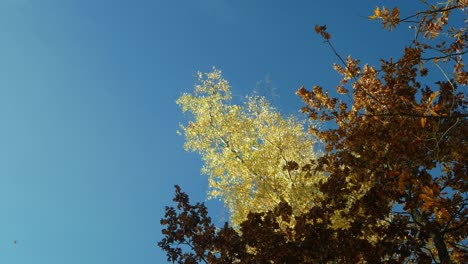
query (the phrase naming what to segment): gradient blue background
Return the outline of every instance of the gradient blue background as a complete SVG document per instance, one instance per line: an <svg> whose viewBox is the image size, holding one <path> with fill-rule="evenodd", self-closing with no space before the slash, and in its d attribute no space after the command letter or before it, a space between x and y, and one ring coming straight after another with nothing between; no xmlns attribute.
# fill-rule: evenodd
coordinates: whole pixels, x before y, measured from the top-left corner
<svg viewBox="0 0 468 264"><path fill-rule="evenodd" d="M209 71L213 65L222 70L233 86L233 95L241 97L255 90L264 91L283 112L296 114L302 104L294 93L302 84L308 87L317 84L333 89L339 78L330 65L338 60L313 30L315 24L327 24L338 51L345 56L349 54L366 62L376 63L379 58L399 54L401 46L413 38L413 32L405 26L391 34L381 29L381 24L366 19L376 5L402 5L402 13L412 14L419 5L419 1L340 1L166 0L0 0L0 263L16 264L37 263L51 264L96 263L166 263L165 254L154 244L161 239L159 220L163 214L165 205L171 204L174 184L180 184L193 201L205 201L207 180L199 174L201 163L197 155L183 151L183 137L176 135L178 124L186 120L174 102L182 93L192 90L196 71ZM215 222L227 221L225 211L218 203L208 202ZM262 88L268 79L275 93Z"/></svg>

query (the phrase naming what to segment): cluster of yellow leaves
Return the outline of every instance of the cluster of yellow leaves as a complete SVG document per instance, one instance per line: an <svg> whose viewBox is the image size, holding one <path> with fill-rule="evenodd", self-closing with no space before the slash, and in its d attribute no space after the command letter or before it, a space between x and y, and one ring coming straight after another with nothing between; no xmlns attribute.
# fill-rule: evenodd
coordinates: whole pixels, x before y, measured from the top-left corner
<svg viewBox="0 0 468 264"><path fill-rule="evenodd" d="M324 177L313 175L302 167L316 157L314 150L314 141L311 135L305 131L305 124L292 117L285 118L262 97L248 96L243 104L233 104L229 83L222 78L221 71L214 69L213 72L205 74L199 73L198 82L193 93L183 94L177 101L183 111L190 113L191 120L186 126L182 126L186 141L185 150L197 152L201 155L204 165L202 172L209 176L210 197L221 199L230 210L232 223L237 226L244 220L249 212L264 212L272 209L281 201L287 202L292 206L294 214L305 213L320 195L316 185Z"/></svg>

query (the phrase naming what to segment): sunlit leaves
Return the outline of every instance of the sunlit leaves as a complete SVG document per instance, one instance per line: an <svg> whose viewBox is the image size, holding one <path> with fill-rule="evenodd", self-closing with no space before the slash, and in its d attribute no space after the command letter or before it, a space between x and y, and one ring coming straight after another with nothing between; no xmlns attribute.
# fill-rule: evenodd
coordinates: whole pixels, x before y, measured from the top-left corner
<svg viewBox="0 0 468 264"><path fill-rule="evenodd" d="M215 69L212 73L199 74L198 83L195 87L194 93L188 93L181 96L177 102L184 112L189 112L192 117L187 126L182 127L186 139L185 148L190 151L199 152L204 162L203 173L209 176L210 197L221 199L230 210L232 221L235 225L240 224L250 211L257 212L264 211L272 208L281 201L285 201L291 204L295 213L305 212L314 202L314 196L318 198L318 191L316 185L322 177L318 175L310 176L308 171L299 169L317 156L314 152L315 141L305 130L305 124L292 117L285 118L262 97L251 96L245 98L245 103L233 104L229 83L222 78L220 71Z"/></svg>
<svg viewBox="0 0 468 264"><path fill-rule="evenodd" d="M467 23L465 6L458 1L447 1L443 3L428 4L428 9L402 19L399 8L376 7L370 19L380 19L384 27L391 29L402 23L410 23L416 32L414 41L402 50L402 56L398 59L382 60L379 66L360 65L359 61L350 58L344 59L336 53L331 42L327 42L342 63L334 65L334 69L343 77L337 88L338 96L331 97L325 88L315 86L311 90L301 87L297 93L307 105L301 109L312 119L331 122L331 129L323 130L313 128L309 131L324 142L325 156L318 161L321 169L331 176L320 188L335 206L335 212L342 216L339 221L365 215L376 220L388 215L395 204L400 205L417 225L411 227L416 228L421 235L415 245L424 246L427 256L438 256L440 262L449 262L449 255L464 249L462 244L467 228L467 162L468 104L465 87L467 81L462 56L467 53ZM449 18L454 12L463 17L463 23L451 24ZM436 62L439 72L429 72L427 61ZM454 71L446 71L444 67L450 63ZM367 186L363 191L357 186Z"/></svg>
<svg viewBox="0 0 468 264"><path fill-rule="evenodd" d="M312 137L304 132L302 123L293 118L284 118L261 97L248 97L244 104L233 104L229 85L218 71L199 75L199 82L193 93L183 95L178 101L184 111L189 113L190 121L182 129L186 138L186 148L201 154L205 165L202 171L209 175L211 195L222 199L230 209L237 232L228 226L213 232L203 210L194 215L187 199L182 199L179 213L173 208L166 209L163 249L176 258L195 259L200 256L212 263L234 262L247 263L468 263L466 247L468 205L468 143L466 138L468 134L466 85L468 81L462 57L467 53L466 1L449 0L444 2L424 1L426 9L401 19L404 8L377 7L369 19L380 19L385 27L390 29L408 22L414 31L414 38L396 59L381 59L380 65L362 65L357 59L341 57L334 48L325 26L316 26L315 30L336 54L340 63L333 66L342 79L333 91L321 86L301 87L297 92L306 105L300 110L309 118L323 122L323 126L310 126L308 130ZM170 243L191 244L195 253L184 255L181 249L167 247ZM317 156L313 151L314 137L319 139L325 154ZM450 20L455 14L463 19ZM205 231L206 237L198 238Z"/></svg>
<svg viewBox="0 0 468 264"><path fill-rule="evenodd" d="M399 24L400 20L400 13L399 8L395 7L391 10L383 6L381 10L379 7L375 7L373 15L369 16L369 19L373 20L376 19L381 19L383 22L383 26L384 28L388 28L390 31Z"/></svg>

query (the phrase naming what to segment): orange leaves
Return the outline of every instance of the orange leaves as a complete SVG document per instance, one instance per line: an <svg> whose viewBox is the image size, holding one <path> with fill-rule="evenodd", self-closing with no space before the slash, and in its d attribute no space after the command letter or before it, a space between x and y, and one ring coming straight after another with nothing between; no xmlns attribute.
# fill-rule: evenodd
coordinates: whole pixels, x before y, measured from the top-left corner
<svg viewBox="0 0 468 264"><path fill-rule="evenodd" d="M420 195L419 193L419 198L423 201L423 205L421 206L421 210L424 214L424 212L432 211L436 218L437 222L442 223L450 221L451 216L445 205L443 201L444 199L439 196L445 194L440 192L440 186L436 184L432 186L423 186Z"/></svg>
<svg viewBox="0 0 468 264"><path fill-rule="evenodd" d="M398 8L394 7L391 12L388 8L384 7L383 6L381 10L379 7L375 7L373 15L369 16L369 19L373 20L377 19L381 19L383 22L383 28L387 28L391 31L394 27L398 25L400 21L400 12Z"/></svg>
<svg viewBox="0 0 468 264"><path fill-rule="evenodd" d="M436 208L435 211L435 215L438 222L449 221L450 219L450 215L446 208Z"/></svg>
<svg viewBox="0 0 468 264"><path fill-rule="evenodd" d="M423 186L419 195L419 197L423 202L423 204L420 211L425 212L431 210L441 210L439 209L435 208L440 206L439 199L439 195L441 194L440 190L440 186L438 184L434 184L431 186Z"/></svg>
<svg viewBox="0 0 468 264"><path fill-rule="evenodd" d="M429 96L427 104L427 106L429 106L433 103L435 99L440 93L440 91L437 91L433 93Z"/></svg>
<svg viewBox="0 0 468 264"><path fill-rule="evenodd" d="M441 109L441 105L439 104L432 105L440 93L440 91L436 91L436 92L430 94L426 101L421 104L423 106L416 106L415 108L424 112L424 114L428 116L426 117L421 117L420 120L422 129L423 128L425 128L427 119L427 117L432 116L436 117L440 115L436 112Z"/></svg>
<svg viewBox="0 0 468 264"><path fill-rule="evenodd" d="M435 112L442 107L438 104L434 104L436 105L432 106L435 99L440 93L440 91L437 91L433 93L429 96L428 102L426 104L427 109L428 113L429 114L433 116L438 116L440 115Z"/></svg>
<svg viewBox="0 0 468 264"><path fill-rule="evenodd" d="M449 13L456 10L462 1L447 1L443 4L427 5L428 9L401 19L399 8L376 7L369 19L382 21L385 28L391 29L404 21L412 24L416 32L406 30L413 41L401 49L401 58L396 61L382 59L380 66L360 66L359 60L341 57L333 47L326 26L315 26L315 30L331 48L341 63L333 66L341 76L341 82L336 87L337 95L317 85L310 90L301 87L297 92L306 105L301 110L311 119L321 121L325 124L309 127L308 132L320 139L323 156L315 158L306 150L313 147L305 140L285 141L263 151L245 134L232 135L241 128L259 132L260 123L246 122L244 126L235 121L236 108L226 112L226 119L218 119L222 130L232 124L233 130L222 134L230 137L221 137L230 152L237 155L231 162L233 155L219 156L217 151L210 152L217 175L223 176L227 168L233 172L229 175L245 175L232 190L233 215L247 214L247 221L236 221L242 229L238 236L235 230L226 229L220 233L190 212L205 214L201 207L189 207L186 200L180 210L190 211L177 214L176 209L167 211L163 236L171 239L161 244L166 251L171 250L169 241L184 242L204 242L199 251L206 259L215 258L210 252L222 255L246 257L243 262L236 258L227 262L263 263L276 262L281 263L328 262L357 263L365 257L368 263L376 263L399 256L395 262L425 263L427 259L413 259L430 249L440 263L450 263L460 249L466 232L466 191L467 124L466 119L466 90L458 84L468 83L463 57L468 53L468 28L451 29ZM308 185L308 181L286 180L303 172L308 180L313 173L328 175L320 181L319 198L315 199L316 189L296 189ZM188 124L187 132L201 131L220 116L201 111L205 118L201 122ZM437 75L423 67L428 60L437 63L452 63L453 69ZM270 141L284 130L264 127ZM338 221L351 224L347 230L332 229L330 224ZM424 239L430 234L441 237L436 246ZM256 157L242 168L239 158ZM282 203L277 209L273 206L278 200L291 202L290 208ZM296 221L286 228L280 227L280 221ZM308 210L296 210L296 205L304 202ZM394 208L402 208L402 214L390 214ZM348 255L364 249L356 259ZM195 112L200 104L188 104ZM212 180L212 186L217 188L222 184ZM280 157L286 154L295 153L293 158ZM263 187L256 197L248 196ZM169 252L183 258L175 249ZM204 147L207 140L199 140L199 144ZM436 42L438 36L444 36L442 42ZM325 260L323 256L331 256L336 259ZM230 176L225 182L234 182ZM316 253L318 258L314 256L302 256ZM261 213L246 214L256 210ZM370 254L375 254L375 258L368 258ZM230 243L236 247L225 247ZM262 183L257 185L251 179ZM464 9L460 15L466 16ZM286 146L292 151L284 151ZM211 133L215 137L220 133ZM241 149L245 155L239 155ZM311 237L311 241L302 242Z"/></svg>
<svg viewBox="0 0 468 264"><path fill-rule="evenodd" d="M316 129L310 131L322 140L325 156L320 162L321 168L331 175L320 189L331 198L329 203L341 209L351 203L356 211L361 210L366 212L368 219L378 218L377 210L385 212L387 204L401 205L409 216L410 221L419 225L408 224L405 230L414 228L418 232L439 232L446 240L437 246L437 252L455 252L460 243L459 234L436 228L466 225L466 202L456 198L458 193L466 192L466 165L463 170L449 167L442 171L437 170L441 164L466 164L466 133L467 129L466 116L467 97L464 85L468 82L468 77L463 59L468 53L468 31L466 10L459 10L459 1L446 1L437 4L435 0L425 5L427 9L401 18L399 8L376 7L369 19L382 21L384 27L391 30L402 22L410 23L415 32L407 31L413 42L402 45L401 57L397 61L382 59L380 67L360 66L357 60L342 57L337 53L330 40L324 36L340 63L332 66L342 77L336 88L338 104L331 105L325 89L315 87L311 92L302 88L300 94L305 103L308 115L321 120L325 114L332 119L331 129L321 131ZM370 179L373 186L363 199L357 199L354 192L357 187L349 182L365 183ZM442 72L433 71L425 64L432 60ZM449 263L448 253L436 256L444 263ZM316 32L323 35L326 28L317 26ZM448 18L452 12L457 12L457 21ZM448 64L452 69L446 70L442 64ZM343 184L344 178L353 180ZM446 194L440 190L449 190Z"/></svg>
<svg viewBox="0 0 468 264"><path fill-rule="evenodd" d="M334 70L338 72L339 74L343 76L341 83L343 84L347 83L348 80L355 78L357 78L360 73L361 73L361 69L359 66L360 61L355 59L352 59L349 55L346 59L346 65L343 67L337 64L333 64L333 66Z"/></svg>
<svg viewBox="0 0 468 264"><path fill-rule="evenodd" d="M309 107L302 108L302 112L313 113L317 113L315 112L325 109L330 110L334 109L338 101L336 98L329 96L328 92L324 92L322 87L318 86L314 86L312 91L308 91L305 87L301 87L296 93L299 97L301 97L303 101L307 102ZM328 115L322 115L325 119L328 118Z"/></svg>
<svg viewBox="0 0 468 264"><path fill-rule="evenodd" d="M426 117L421 117L420 119L421 127L424 128L425 128L427 119Z"/></svg>
<svg viewBox="0 0 468 264"><path fill-rule="evenodd" d="M423 186L421 194L419 194L419 198L424 202L423 206L421 207L421 211L424 212L429 210L435 206L436 204L436 196L433 189L427 186Z"/></svg>
<svg viewBox="0 0 468 264"><path fill-rule="evenodd" d="M400 13L398 7L397 9L396 7L392 9L392 19L395 21L399 21L399 17Z"/></svg>
<svg viewBox="0 0 468 264"><path fill-rule="evenodd" d="M454 75L455 79L459 84L463 85L467 85L468 83L468 74L465 70L464 65L462 58L459 58L455 59L456 63L454 67L454 71L455 71Z"/></svg>
<svg viewBox="0 0 468 264"><path fill-rule="evenodd" d="M429 5L428 10L422 11L408 18L418 17L419 18L415 25L417 31L417 35L422 37L415 41L415 45L427 51L427 53L433 55L423 60L432 61L436 64L440 62L446 64L450 63L453 68L452 76L445 77L448 79L453 79L459 84L464 85L468 85L468 75L464 69L463 60L463 55L467 53L468 31L466 16L466 5L460 1L448 1L440 3ZM466 19L462 22L454 22L460 16ZM454 21L450 19L452 16L457 17ZM432 53L430 50L438 51L438 53ZM451 72L444 69L442 71ZM440 41L436 42L439 37Z"/></svg>

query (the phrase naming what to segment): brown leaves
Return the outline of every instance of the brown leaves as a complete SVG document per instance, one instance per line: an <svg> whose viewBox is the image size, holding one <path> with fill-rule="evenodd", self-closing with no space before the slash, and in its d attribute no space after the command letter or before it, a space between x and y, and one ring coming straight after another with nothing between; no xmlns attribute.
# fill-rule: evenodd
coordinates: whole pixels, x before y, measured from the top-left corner
<svg viewBox="0 0 468 264"><path fill-rule="evenodd" d="M239 245L239 236L233 229L227 226L219 230L212 224L207 209L204 204L199 204L191 205L187 194L181 191L180 186L175 186L175 196L173 200L177 203L176 208L170 207L166 207L165 217L161 221L161 225L166 226L162 231L164 238L157 245L166 252L168 261L180 263L231 263L243 254L247 254L246 248ZM189 247L190 251L186 252L182 249Z"/></svg>
<svg viewBox="0 0 468 264"><path fill-rule="evenodd" d="M336 89L339 94L347 94L350 92L343 86L337 86Z"/></svg>
<svg viewBox="0 0 468 264"><path fill-rule="evenodd" d="M434 208L436 205L437 197L439 194L440 190L437 185L435 185L430 187L428 186L423 186L421 193L420 192L419 197L423 202L421 209L422 212L425 212L429 210Z"/></svg>
<svg viewBox="0 0 468 264"><path fill-rule="evenodd" d="M466 214L466 202L458 194L466 195L467 170L460 170L468 161L466 134L468 133L466 91L457 85L467 85L468 76L464 68L463 57L468 51L466 44L468 39L466 12L458 12L464 19L464 26L457 29L450 22L450 14L461 8L456 1L449 1L442 5L429 5L428 9L407 18L400 19L400 9L376 8L370 19L381 19L385 28L391 29L403 22L415 23L416 38L412 44L402 50L402 57L395 62L383 60L379 71L370 66L358 67L359 62L350 58L344 60L337 55L342 64L335 64L334 69L343 77L336 89L338 96L331 98L323 87L314 87L311 91L302 87L298 93L306 105L303 109L311 118L329 121L328 130L310 129L311 133L323 140L326 154L318 163L327 165L319 168L330 175L321 189L326 195L333 198L327 206L345 210L350 205L354 212L364 212L369 219L382 220L387 204L400 204L418 225L405 227L417 229L420 234L443 238L431 254L437 254L442 262L449 262L447 256L462 249L459 233L452 231L457 228L466 228L468 222ZM438 64L440 71L435 74L423 66L429 61L448 64L452 62L453 70L447 71ZM427 238L420 237L414 250L429 245ZM358 196L363 186L371 186L364 195ZM357 213L349 217L358 219ZM445 171L437 171L443 165ZM354 92L348 92L348 87L352 88Z"/></svg>
<svg viewBox="0 0 468 264"><path fill-rule="evenodd" d="M360 65L359 61L349 57L345 59L336 53L341 63L333 66L342 77L335 94L320 86L314 86L310 91L303 86L296 92L306 105L301 109L311 119L326 123L321 128L311 127L308 131L323 142L324 155L305 166L294 161L287 161L283 168L291 173L301 170L325 173L328 177L321 182L320 190L324 200L316 201L309 211L300 215L293 215L290 204L280 203L275 209L260 213L251 213L237 232L226 224L220 231L214 228L203 205L190 206L187 196L176 189L177 210L171 207L166 208L163 233L165 237L159 244L168 254L168 259L183 262L205 261L211 263L360 263L405 263L464 263L468 261L464 244L467 235L468 145L466 138L468 131L468 104L465 87L468 81L462 56L467 53L468 32L465 1L447 1L441 6L435 2L426 9L405 18L400 18L400 8L376 8L370 18L382 20L384 28L391 29L402 23L411 23L415 30L414 40L401 50L401 58L395 61L382 59L379 66ZM335 52L325 26L315 26L315 30ZM461 25L450 25L452 12L463 18ZM190 245L189 252L184 252L179 244ZM435 63L439 70L433 70L428 62ZM399 213L390 211L399 207ZM343 223L337 229L336 222ZM296 224L284 226L285 222Z"/></svg>
<svg viewBox="0 0 468 264"><path fill-rule="evenodd" d="M316 33L322 36L326 41L330 40L331 36L326 30L327 29L325 25L320 26L316 25L315 24L315 28L314 28Z"/></svg>
<svg viewBox="0 0 468 264"><path fill-rule="evenodd" d="M403 170L399 176L398 183L398 190L402 195L407 189L408 180L410 179L410 177L409 172L407 170Z"/></svg>
<svg viewBox="0 0 468 264"><path fill-rule="evenodd" d="M283 168L285 170L290 171L294 171L299 169L299 164L297 162L293 161L287 161Z"/></svg>
<svg viewBox="0 0 468 264"><path fill-rule="evenodd" d="M377 263L386 258L398 257L403 259L409 256L412 252L408 246L413 239L411 233L405 236L408 245L399 245L399 240L405 235L401 231L407 220L399 217L390 225L372 227L371 222L362 217L356 218L348 230L330 228L330 217L333 213L333 209L325 206L311 208L309 212L299 216L294 216L290 205L283 202L272 210L266 212L249 214L247 220L242 223L238 233L226 223L221 229L214 228L203 204L191 205L186 194L177 187L175 199L179 212L171 207L166 207L166 215L161 222L165 227L162 232L164 237L158 244L166 253L169 261L180 263L324 263L332 262L343 263ZM378 240L372 243L362 234L361 230L377 234L386 234L384 239ZM284 229L280 228L280 221L293 221L297 224Z"/></svg>

